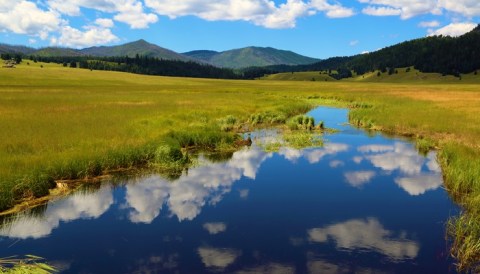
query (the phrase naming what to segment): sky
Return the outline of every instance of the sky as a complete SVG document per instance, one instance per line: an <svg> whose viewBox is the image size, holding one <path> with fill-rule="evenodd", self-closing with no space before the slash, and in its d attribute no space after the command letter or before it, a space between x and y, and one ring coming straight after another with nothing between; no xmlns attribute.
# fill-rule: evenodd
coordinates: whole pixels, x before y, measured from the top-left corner
<svg viewBox="0 0 480 274"><path fill-rule="evenodd" d="M272 47L296 52L310 57L323 58L352 55L372 51L408 40L434 35L459 36L473 29L480 21L480 0L208 0L0 0L0 43L31 46L36 48L50 46L80 48L104 45L116 45L141 39L178 52L204 49L220 51L251 46Z"/></svg>

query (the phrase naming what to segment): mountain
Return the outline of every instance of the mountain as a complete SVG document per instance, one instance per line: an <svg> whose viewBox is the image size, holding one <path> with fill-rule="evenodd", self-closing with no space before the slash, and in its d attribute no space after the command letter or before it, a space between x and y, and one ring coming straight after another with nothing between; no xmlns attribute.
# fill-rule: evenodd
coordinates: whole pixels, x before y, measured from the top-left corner
<svg viewBox="0 0 480 274"><path fill-rule="evenodd" d="M0 53L10 53L17 54L15 53L24 54L30 54L35 51L36 51L36 49L24 46L19 46L3 44L0 44Z"/></svg>
<svg viewBox="0 0 480 274"><path fill-rule="evenodd" d="M84 56L84 54L78 50L68 48L50 47L46 47L48 48L43 48L35 51L29 54L44 57L56 57L60 56L71 57Z"/></svg>
<svg viewBox="0 0 480 274"><path fill-rule="evenodd" d="M183 53L181 54L195 59L200 60L207 62L214 56L220 53L216 51L206 50L194 50L196 51L192 51Z"/></svg>
<svg viewBox="0 0 480 274"><path fill-rule="evenodd" d="M235 68L256 67L285 64L283 65L293 65L308 64L318 62L318 59L308 57L300 55L291 51L280 50L269 47L264 48L262 47L248 47L244 48L220 52L210 51L195 51L184 53L184 55L201 60L216 66L221 67Z"/></svg>
<svg viewBox="0 0 480 274"><path fill-rule="evenodd" d="M137 41L121 45L115 46L109 46L93 47L80 50L81 53L85 55L94 56L108 57L117 56L122 56L135 57L137 54L141 56L154 57L161 59L171 60L192 61L192 59L188 57L150 43L142 39Z"/></svg>

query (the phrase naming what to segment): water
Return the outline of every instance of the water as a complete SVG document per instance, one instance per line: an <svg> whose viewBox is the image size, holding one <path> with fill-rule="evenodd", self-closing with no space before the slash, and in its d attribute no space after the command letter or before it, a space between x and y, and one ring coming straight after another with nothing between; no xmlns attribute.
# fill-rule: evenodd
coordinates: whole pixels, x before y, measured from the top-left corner
<svg viewBox="0 0 480 274"><path fill-rule="evenodd" d="M318 120L324 120L327 127L340 129L339 133L327 135L324 147L299 150L284 147L277 153L267 153L255 146L234 153L232 158L224 162L210 162L204 159L205 164L192 169L172 182L156 174L102 185L50 203L45 207L15 216L10 225L0 228L0 257L29 254L42 256L65 273L342 273L453 273L454 269L445 238L445 221L458 211L442 187L442 175L433 152L425 156L419 155L412 144L406 140L388 138L379 134L368 136L365 132L344 124L347 120L347 110L320 107L310 113Z"/></svg>

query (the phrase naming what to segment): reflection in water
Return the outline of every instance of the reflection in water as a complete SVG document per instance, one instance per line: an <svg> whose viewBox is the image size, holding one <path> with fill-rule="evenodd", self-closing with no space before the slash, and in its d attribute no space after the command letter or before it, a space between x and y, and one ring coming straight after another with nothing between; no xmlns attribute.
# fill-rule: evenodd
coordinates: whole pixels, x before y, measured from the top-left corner
<svg viewBox="0 0 480 274"><path fill-rule="evenodd" d="M271 263L263 265L236 272L238 274L244 274L242 273L249 274L260 274L258 273L267 274L291 274L295 273L295 269L293 266L285 265L277 263Z"/></svg>
<svg viewBox="0 0 480 274"><path fill-rule="evenodd" d="M153 176L138 183L127 185L127 192L126 197L127 203L127 207L132 208L129 218L132 222L151 223L159 214L164 203L167 203L170 211L174 215L181 221L194 219L200 212L202 207L206 204L208 199L210 204L215 204L222 199L225 194L230 192L232 184L243 176L253 179L255 179L257 171L264 160L271 157L272 153L266 153L256 146L246 149L234 153L231 160L225 163L217 163L190 169L188 176L183 176L174 182L170 182L158 176Z"/></svg>
<svg viewBox="0 0 480 274"><path fill-rule="evenodd" d="M338 153L347 151L350 147L346 144L336 143L327 143L321 148L302 150L293 149L293 148L284 147L279 150L279 154L283 156L286 159L292 162L295 162L302 157L307 159L309 163L313 164L317 163L324 157L328 155L334 155Z"/></svg>
<svg viewBox="0 0 480 274"><path fill-rule="evenodd" d="M440 187L443 183L441 173L436 173L434 174L423 174L415 175L410 177L396 178L395 182L407 192L411 195L415 196L423 194L428 190L434 190Z"/></svg>
<svg viewBox="0 0 480 274"><path fill-rule="evenodd" d="M200 247L197 251L203 263L206 267L225 268L235 262L236 259L241 255L241 251L234 249L217 248L205 247Z"/></svg>
<svg viewBox="0 0 480 274"><path fill-rule="evenodd" d="M113 203L113 198L112 191L110 186L104 186L99 190L92 193L83 193L79 192L59 201L49 204L43 217L38 217L26 215L18 215L12 222L5 225L0 228L0 236L4 236L23 239L30 238L41 238L49 235L53 229L57 228L61 222L66 222L78 219L95 219L99 217L108 210Z"/></svg>
<svg viewBox="0 0 480 274"><path fill-rule="evenodd" d="M351 273L351 271L346 267L339 266L325 261L323 260L312 260L307 262L307 267L308 273L313 274L336 274L347 273Z"/></svg>
<svg viewBox="0 0 480 274"><path fill-rule="evenodd" d="M354 187L360 187L365 184L369 182L376 175L374 171L357 171L355 172L347 172L344 174L345 178L350 185Z"/></svg>
<svg viewBox="0 0 480 274"><path fill-rule="evenodd" d="M358 148L358 151L363 152L369 152L378 153L365 156L373 165L386 171L391 171L400 170L402 173L410 175L419 174L422 166L425 161L424 157L418 154L416 150L404 143L396 143L391 146L381 146L377 145L365 146Z"/></svg>
<svg viewBox="0 0 480 274"><path fill-rule="evenodd" d="M227 227L225 223L217 222L219 223L205 223L203 226L203 228L213 235L220 233L225 232Z"/></svg>
<svg viewBox="0 0 480 274"><path fill-rule="evenodd" d="M380 222L374 218L370 218L365 220L355 219L323 228L316 228L308 230L308 234L310 242L323 243L327 243L329 238L333 239L336 243L337 248L350 250L355 249L367 249L377 251L394 260L406 259L411 259L417 256L419 249L419 245L414 241L406 239L404 235L400 235L396 238L393 238L393 232L386 230Z"/></svg>
<svg viewBox="0 0 480 274"><path fill-rule="evenodd" d="M413 196L424 194L427 190L434 190L441 186L443 182L440 168L436 160L435 153L431 152L426 158L420 155L412 146L402 143L396 143L390 146L386 145L368 145L359 147L357 151L364 153L364 156L356 156L353 160L359 164L364 158L369 161L376 167L388 172L399 171L403 176L395 179L395 183L408 193ZM358 186L368 182L375 174L364 172L346 172L345 176L348 182L353 186ZM422 166L426 166L428 172L422 171Z"/></svg>
<svg viewBox="0 0 480 274"><path fill-rule="evenodd" d="M330 167L335 168L340 167L345 165L346 164L342 161L338 160L334 160L330 162L329 165Z"/></svg>

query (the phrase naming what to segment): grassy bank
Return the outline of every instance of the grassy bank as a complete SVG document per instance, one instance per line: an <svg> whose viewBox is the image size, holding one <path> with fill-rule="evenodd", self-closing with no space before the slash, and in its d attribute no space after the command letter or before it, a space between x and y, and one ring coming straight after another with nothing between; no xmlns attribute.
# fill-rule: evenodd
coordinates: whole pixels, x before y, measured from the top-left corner
<svg viewBox="0 0 480 274"><path fill-rule="evenodd" d="M161 165L165 159L183 160L180 148L195 145L211 149L228 147L236 137L229 131L260 123L279 122L302 112L314 105L340 105L352 107L350 120L362 126L416 137L420 148L436 147L440 149L440 158L449 192L464 209L464 215L450 226L454 241L454 254L466 267L480 261L480 184L479 180L480 98L479 85L468 81L423 81L403 80L373 83L358 81L238 81L156 77L65 68L54 64L21 64L17 69L3 69L0 74L0 208L6 208L24 198L44 195L54 184L53 179L82 178L106 173L110 170L154 163Z"/></svg>

